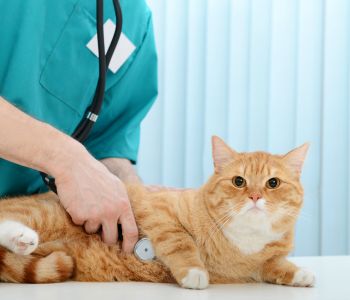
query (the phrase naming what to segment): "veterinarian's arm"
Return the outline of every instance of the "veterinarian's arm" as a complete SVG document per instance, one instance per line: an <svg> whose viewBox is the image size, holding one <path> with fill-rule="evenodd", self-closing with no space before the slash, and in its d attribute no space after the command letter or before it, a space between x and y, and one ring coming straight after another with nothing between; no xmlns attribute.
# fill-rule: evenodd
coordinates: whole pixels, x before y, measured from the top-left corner
<svg viewBox="0 0 350 300"><path fill-rule="evenodd" d="M116 158L108 158L100 161L109 169L110 173L111 172L115 175L125 183L142 183L142 181L136 172L134 167L128 159ZM145 186L149 192L170 191L175 191L182 192L191 189L178 188L168 187L157 185L145 185Z"/></svg>
<svg viewBox="0 0 350 300"><path fill-rule="evenodd" d="M121 180L125 183L141 183L141 179L140 178L137 174L134 168L134 167L128 159L118 158L107 158L100 161L109 169L111 173L115 175Z"/></svg>
<svg viewBox="0 0 350 300"><path fill-rule="evenodd" d="M117 228L118 219L122 225L124 241L123 248L126 252L131 252L138 236L138 232L127 194L124 185L116 176L112 175L104 165L93 158L83 146L75 140L45 123L39 121L27 115L0 97L0 157L15 163L38 170L43 171L55 177L60 201L71 216L74 223L80 225L84 224L87 231L94 232L102 225L104 241L111 244L116 242L118 233Z"/></svg>

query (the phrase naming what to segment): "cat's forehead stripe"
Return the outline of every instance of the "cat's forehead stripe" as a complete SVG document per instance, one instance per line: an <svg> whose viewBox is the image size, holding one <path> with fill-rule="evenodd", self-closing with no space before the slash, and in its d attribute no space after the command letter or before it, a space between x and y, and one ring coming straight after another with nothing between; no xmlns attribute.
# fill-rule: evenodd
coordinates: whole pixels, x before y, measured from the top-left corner
<svg viewBox="0 0 350 300"><path fill-rule="evenodd" d="M262 152L260 153L246 154L238 161L239 169L242 173L243 175L252 174L259 175L257 174L266 175L272 173L275 168L274 164L271 159L270 155Z"/></svg>

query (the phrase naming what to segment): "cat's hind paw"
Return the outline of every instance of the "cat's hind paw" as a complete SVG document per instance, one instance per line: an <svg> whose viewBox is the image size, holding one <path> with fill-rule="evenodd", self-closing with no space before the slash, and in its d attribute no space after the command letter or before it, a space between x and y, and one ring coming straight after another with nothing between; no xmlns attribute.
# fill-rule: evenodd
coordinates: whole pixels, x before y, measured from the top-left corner
<svg viewBox="0 0 350 300"><path fill-rule="evenodd" d="M295 272L294 277L291 284L292 286L305 287L310 287L314 286L315 282L315 277L313 273L305 269L299 269L299 270Z"/></svg>
<svg viewBox="0 0 350 300"><path fill-rule="evenodd" d="M181 280L181 286L185 288L194 289L204 289L208 287L209 283L209 278L207 273L205 270L198 268L191 268L188 272L186 276Z"/></svg>
<svg viewBox="0 0 350 300"><path fill-rule="evenodd" d="M38 246L39 242L39 236L35 231L21 223L13 221L6 221L0 224L0 230L1 234L0 239L0 244L7 248L11 251L17 254L24 255L28 255L35 251Z"/></svg>

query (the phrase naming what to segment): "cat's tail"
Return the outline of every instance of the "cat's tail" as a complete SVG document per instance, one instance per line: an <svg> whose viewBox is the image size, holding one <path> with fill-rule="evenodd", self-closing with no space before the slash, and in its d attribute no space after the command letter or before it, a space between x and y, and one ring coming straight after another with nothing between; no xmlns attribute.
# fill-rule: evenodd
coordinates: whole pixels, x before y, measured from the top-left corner
<svg viewBox="0 0 350 300"><path fill-rule="evenodd" d="M64 281L72 277L74 269L74 260L64 252L60 251L56 251L44 257L33 255L21 255L11 252L4 248L0 247L0 281L6 282L23 283L51 283Z"/></svg>

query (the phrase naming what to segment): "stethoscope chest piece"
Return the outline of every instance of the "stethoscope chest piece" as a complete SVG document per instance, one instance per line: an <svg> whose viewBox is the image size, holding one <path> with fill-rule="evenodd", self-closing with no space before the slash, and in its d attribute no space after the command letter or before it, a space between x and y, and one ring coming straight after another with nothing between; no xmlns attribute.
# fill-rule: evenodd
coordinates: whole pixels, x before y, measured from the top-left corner
<svg viewBox="0 0 350 300"><path fill-rule="evenodd" d="M154 259L155 259L155 255L153 247L149 238L141 238L135 245L134 250L134 254L139 260L144 261L150 261Z"/></svg>

